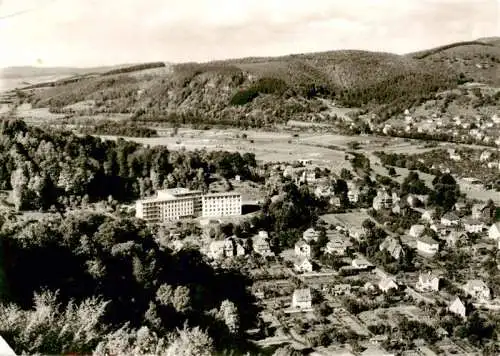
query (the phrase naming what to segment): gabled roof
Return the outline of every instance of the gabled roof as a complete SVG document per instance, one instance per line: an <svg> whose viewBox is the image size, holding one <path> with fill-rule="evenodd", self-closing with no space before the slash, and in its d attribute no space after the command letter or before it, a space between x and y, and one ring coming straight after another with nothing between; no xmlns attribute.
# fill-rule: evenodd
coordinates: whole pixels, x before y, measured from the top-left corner
<svg viewBox="0 0 500 356"><path fill-rule="evenodd" d="M301 239L298 241L297 241L295 245L296 247L309 246L309 245L305 240Z"/></svg>
<svg viewBox="0 0 500 356"><path fill-rule="evenodd" d="M428 235L424 235L420 237L419 236L418 241L431 245L432 244L437 244L439 243L430 236Z"/></svg>
<svg viewBox="0 0 500 356"><path fill-rule="evenodd" d="M452 221L457 221L461 219L454 213L452 212L446 212L442 217L442 219L446 219Z"/></svg>
<svg viewBox="0 0 500 356"><path fill-rule="evenodd" d="M477 279L473 280L468 280L466 284L465 283L464 288L469 289L489 289L487 285L484 281Z"/></svg>

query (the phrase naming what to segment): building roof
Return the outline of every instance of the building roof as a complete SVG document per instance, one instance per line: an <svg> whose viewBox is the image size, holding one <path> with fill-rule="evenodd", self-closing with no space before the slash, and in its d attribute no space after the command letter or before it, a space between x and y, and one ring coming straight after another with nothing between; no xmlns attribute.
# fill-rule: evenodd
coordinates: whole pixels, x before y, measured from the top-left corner
<svg viewBox="0 0 500 356"><path fill-rule="evenodd" d="M240 196L242 195L238 192L232 191L228 192L212 192L202 195L203 198L216 197L231 196L238 195L236 196Z"/></svg>
<svg viewBox="0 0 500 356"><path fill-rule="evenodd" d="M452 221L457 221L461 219L454 213L452 212L446 212L442 217L442 219L446 219Z"/></svg>
<svg viewBox="0 0 500 356"><path fill-rule="evenodd" d="M438 279L438 280L441 279L437 276L434 276L430 271L426 273L420 273L419 278L422 282L423 283L430 283L433 281L431 280Z"/></svg>
<svg viewBox="0 0 500 356"><path fill-rule="evenodd" d="M430 236L428 235L424 235L420 237L419 236L418 241L431 245L433 244L437 244L439 243Z"/></svg>
<svg viewBox="0 0 500 356"><path fill-rule="evenodd" d="M303 301L306 300L311 300L312 296L311 295L311 291L309 288L306 288L302 289L296 289L293 294L293 297L297 300Z"/></svg>
<svg viewBox="0 0 500 356"><path fill-rule="evenodd" d="M489 289L487 285L484 281L477 279L473 280L468 280L466 284L465 283L464 288L469 289Z"/></svg>
<svg viewBox="0 0 500 356"><path fill-rule="evenodd" d="M379 288L385 290L387 290L391 288L397 288L398 286L393 279L389 278L383 278L379 283Z"/></svg>
<svg viewBox="0 0 500 356"><path fill-rule="evenodd" d="M480 221L476 219L468 218L463 221L464 225L482 225L484 224Z"/></svg>
<svg viewBox="0 0 500 356"><path fill-rule="evenodd" d="M298 247L307 246L305 245L309 246L309 245L305 240L301 239L300 240L296 242L295 246Z"/></svg>

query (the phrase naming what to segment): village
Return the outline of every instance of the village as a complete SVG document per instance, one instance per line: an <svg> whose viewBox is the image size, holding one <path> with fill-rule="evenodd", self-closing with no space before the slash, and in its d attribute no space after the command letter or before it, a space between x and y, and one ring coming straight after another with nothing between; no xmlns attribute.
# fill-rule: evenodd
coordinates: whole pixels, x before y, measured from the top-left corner
<svg viewBox="0 0 500 356"><path fill-rule="evenodd" d="M389 178L377 175L373 181L359 169L359 162L352 160L353 170L343 169L340 175L315 166L309 158L290 164L264 164L257 171L266 179L260 190L261 198L254 202L262 210L283 199L283 185L291 184L311 192L316 199L326 202L326 209L318 220L303 229L292 246L279 246L274 232L259 228L255 218L259 210L247 214L239 207L234 210L219 208L217 217L205 212L194 218L200 233L192 236L185 232L186 222L164 220L164 244L178 250L190 246L199 249L213 265L237 267L247 272L253 280L252 292L260 309L261 328L246 331L259 346L266 347L288 344L299 350L308 350L319 355L479 355L482 347L470 340L488 337L500 309L498 276L499 272L500 228L498 209L493 201L475 201L458 194L452 205L444 208L431 199L431 190L420 181L417 173L411 172L399 186ZM244 184L239 176L234 179L235 184ZM237 192L238 204L245 204ZM236 192L227 192L228 197Z"/></svg>

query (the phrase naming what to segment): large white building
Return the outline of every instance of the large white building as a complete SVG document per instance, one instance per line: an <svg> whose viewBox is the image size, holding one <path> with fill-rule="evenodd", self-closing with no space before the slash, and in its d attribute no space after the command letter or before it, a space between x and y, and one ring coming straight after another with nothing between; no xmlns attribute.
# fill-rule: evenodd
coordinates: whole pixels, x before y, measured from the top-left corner
<svg viewBox="0 0 500 356"><path fill-rule="evenodd" d="M149 222L160 222L173 221L185 218L189 218L201 216L206 217L219 217L226 216L241 215L241 195L235 192L221 193L211 193L203 195L201 191L193 191L186 188L176 188L157 191L157 197L136 201L136 217L143 219Z"/></svg>
<svg viewBox="0 0 500 356"><path fill-rule="evenodd" d="M202 195L202 216L205 217L238 216L242 214L242 201L241 194L236 192L227 192L223 193L211 193Z"/></svg>

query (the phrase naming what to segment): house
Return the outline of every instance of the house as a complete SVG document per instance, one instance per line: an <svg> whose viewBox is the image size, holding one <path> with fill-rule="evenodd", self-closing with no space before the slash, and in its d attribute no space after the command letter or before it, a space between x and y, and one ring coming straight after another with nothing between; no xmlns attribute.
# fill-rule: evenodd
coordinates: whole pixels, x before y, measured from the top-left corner
<svg viewBox="0 0 500 356"><path fill-rule="evenodd" d="M472 218L474 219L481 220L485 219L488 220L494 215L495 211L494 207L491 206L487 204L482 203L480 204L474 204L472 207Z"/></svg>
<svg viewBox="0 0 500 356"><path fill-rule="evenodd" d="M309 273L313 271L313 266L312 264L307 257L300 257L295 261L294 266L295 271L299 273Z"/></svg>
<svg viewBox="0 0 500 356"><path fill-rule="evenodd" d="M492 152L490 151L483 151L480 156L480 161L483 162L487 161L491 158L492 154Z"/></svg>
<svg viewBox="0 0 500 356"><path fill-rule="evenodd" d="M361 258L356 258L358 259L353 259L351 264L352 264L353 267L359 269L367 269L371 267L373 267L373 265L366 260Z"/></svg>
<svg viewBox="0 0 500 356"><path fill-rule="evenodd" d="M345 295L350 293L351 291L351 285L349 284L344 284L340 283L342 284L335 284L331 289L331 293L336 296Z"/></svg>
<svg viewBox="0 0 500 356"><path fill-rule="evenodd" d="M500 240L500 222L495 222L497 223L492 224L488 231L488 238L494 240Z"/></svg>
<svg viewBox="0 0 500 356"><path fill-rule="evenodd" d="M425 230L425 226L420 224L415 224L417 225L412 225L409 232L409 235L415 238L418 238L422 236Z"/></svg>
<svg viewBox="0 0 500 356"><path fill-rule="evenodd" d="M324 185L316 187L314 193L317 198L326 198L330 197L334 195L334 190L333 190L331 185Z"/></svg>
<svg viewBox="0 0 500 356"><path fill-rule="evenodd" d="M490 298L490 290L489 288L484 281L476 279L477 280L469 280L462 288L465 292L466 293L475 299L480 301L489 300Z"/></svg>
<svg viewBox="0 0 500 356"><path fill-rule="evenodd" d="M458 201L460 202L455 203L454 207L457 212L462 212L466 210L467 209L467 205L466 202L462 201Z"/></svg>
<svg viewBox="0 0 500 356"><path fill-rule="evenodd" d="M339 196L334 196L329 199L329 204L334 207L340 208L342 206L342 202Z"/></svg>
<svg viewBox="0 0 500 356"><path fill-rule="evenodd" d="M458 297L449 305L448 309L450 312L455 314L463 318L467 317L466 316L466 308L463 302Z"/></svg>
<svg viewBox="0 0 500 356"><path fill-rule="evenodd" d="M448 212L441 217L441 224L445 225L446 226L454 226L459 225L460 221L460 219L456 214L452 212Z"/></svg>
<svg viewBox="0 0 500 356"><path fill-rule="evenodd" d="M319 237L319 232L315 230L315 229L311 227L304 231L303 235L303 239L307 242L314 241L318 241Z"/></svg>
<svg viewBox="0 0 500 356"><path fill-rule="evenodd" d="M429 273L420 273L418 282L416 284L415 288L419 291L423 292L432 291L439 291L439 286L440 278L431 274L431 272L427 272Z"/></svg>
<svg viewBox="0 0 500 356"><path fill-rule="evenodd" d="M342 239L341 237L335 237L331 239L330 240L326 245L325 250L324 252L328 254L334 254L339 256L343 256L347 253L347 249L353 245L350 241Z"/></svg>
<svg viewBox="0 0 500 356"><path fill-rule="evenodd" d="M456 247L463 246L467 245L468 241L468 237L466 233L462 231L458 230L452 230L444 238L447 244L447 246L452 247Z"/></svg>
<svg viewBox="0 0 500 356"><path fill-rule="evenodd" d="M435 210L433 209L431 210L425 210L422 214L421 219L424 221L428 221L426 222L432 223L434 219L435 214Z"/></svg>
<svg viewBox="0 0 500 356"><path fill-rule="evenodd" d="M259 231L259 234L255 236L252 238L253 248L254 252L262 256L274 256L274 254L271 250L270 245L268 239L268 233L265 231Z"/></svg>
<svg viewBox="0 0 500 356"><path fill-rule="evenodd" d="M391 209L393 202L393 196L388 193L385 189L383 189L378 191L376 196L373 200L373 209L377 211L383 209Z"/></svg>
<svg viewBox="0 0 500 356"><path fill-rule="evenodd" d="M312 307L312 296L311 292L309 288L305 288L303 289L296 289L293 294L292 301L292 308L297 309L311 309Z"/></svg>
<svg viewBox="0 0 500 356"><path fill-rule="evenodd" d="M387 251L394 259L399 260L399 259L404 253L402 246L398 240L394 238L389 236L382 242L379 246L380 251Z"/></svg>
<svg viewBox="0 0 500 356"><path fill-rule="evenodd" d="M301 183L311 183L315 182L317 177L316 172L316 171L312 169L308 169L304 171L303 171L301 176L299 180L300 182Z"/></svg>
<svg viewBox="0 0 500 356"><path fill-rule="evenodd" d="M348 181L347 184L348 189L348 193L347 193L349 201L352 203L356 203L359 201L359 197L361 194L361 185L360 181Z"/></svg>
<svg viewBox="0 0 500 356"><path fill-rule="evenodd" d="M398 289L398 286L393 279L389 278L382 278L378 285L379 288L382 292L387 293L389 290L394 289Z"/></svg>
<svg viewBox="0 0 500 356"><path fill-rule="evenodd" d="M455 229L455 230L457 229L456 227L452 227L437 223L438 224L432 224L430 227L430 229L434 231L440 236L444 236L448 234L451 231Z"/></svg>
<svg viewBox="0 0 500 356"><path fill-rule="evenodd" d="M305 241L301 239L295 245L295 252L296 256L301 257L305 257L310 258L311 256L311 246Z"/></svg>
<svg viewBox="0 0 500 356"><path fill-rule="evenodd" d="M439 251L439 243L433 239L433 238L428 235L423 235L423 236L417 239L417 249L418 251L426 254L433 255Z"/></svg>
<svg viewBox="0 0 500 356"><path fill-rule="evenodd" d="M485 225L480 221L475 219L467 219L463 221L464 228L466 232L473 233L480 233L485 229Z"/></svg>
<svg viewBox="0 0 500 356"><path fill-rule="evenodd" d="M209 249L208 256L213 259L221 259L225 257L226 257L225 252L226 245L226 241L224 240L220 240L222 241L214 241L210 243Z"/></svg>
<svg viewBox="0 0 500 356"><path fill-rule="evenodd" d="M359 241L363 240L364 236L365 238L366 233L362 227L352 226L348 228L349 232L349 236Z"/></svg>

